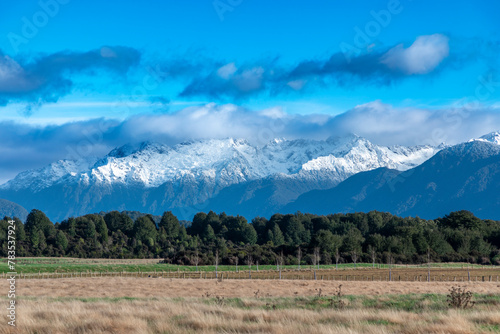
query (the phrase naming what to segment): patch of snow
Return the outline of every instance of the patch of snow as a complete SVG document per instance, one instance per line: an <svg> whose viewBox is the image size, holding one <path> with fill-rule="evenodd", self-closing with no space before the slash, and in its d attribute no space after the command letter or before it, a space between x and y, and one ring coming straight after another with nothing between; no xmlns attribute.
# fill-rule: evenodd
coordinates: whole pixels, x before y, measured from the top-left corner
<svg viewBox="0 0 500 334"><path fill-rule="evenodd" d="M490 142L495 144L500 145L500 131L495 131L488 134L482 136L478 139L477 140Z"/></svg>

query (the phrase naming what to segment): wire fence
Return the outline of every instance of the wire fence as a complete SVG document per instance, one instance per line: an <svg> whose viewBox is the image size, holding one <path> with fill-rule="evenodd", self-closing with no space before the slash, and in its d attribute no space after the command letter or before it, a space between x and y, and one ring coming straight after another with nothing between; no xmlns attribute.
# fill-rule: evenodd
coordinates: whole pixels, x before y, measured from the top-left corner
<svg viewBox="0 0 500 334"><path fill-rule="evenodd" d="M463 269L435 268L423 270L425 268L413 268L369 269L364 268L357 270L312 270L308 269L300 270L264 270L214 271L150 271L144 272L140 271L132 272L123 271L119 272L98 271L60 272L16 273L16 279L51 279L84 278L118 277L129 278L151 278L174 279L212 279L225 280L229 279L306 280L351 281L381 281L432 282L465 282L469 281L482 282L499 282L500 270L492 268L491 269L475 268ZM3 273L3 279L13 274Z"/></svg>

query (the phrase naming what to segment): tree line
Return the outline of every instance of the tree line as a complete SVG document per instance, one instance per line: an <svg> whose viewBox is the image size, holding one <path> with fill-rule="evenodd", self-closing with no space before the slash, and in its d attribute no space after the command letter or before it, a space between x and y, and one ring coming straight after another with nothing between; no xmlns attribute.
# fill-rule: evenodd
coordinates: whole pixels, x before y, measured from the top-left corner
<svg viewBox="0 0 500 334"><path fill-rule="evenodd" d="M277 260L284 264L330 264L351 262L418 264L430 260L436 262L465 262L485 264L500 264L500 221L478 219L469 211L454 212L434 220L426 220L415 217L402 218L388 213L378 212L319 215L298 213L292 214L275 214L269 219L257 216L249 223L243 216L231 216L224 213L197 213L191 222L182 225L172 212L165 212L158 224L149 213L132 219L128 213L115 211L69 218L54 225L42 211L36 209L31 211L24 223L15 217L16 235L16 257L31 256L65 256L85 258L160 258L167 263L189 265L210 265L215 263L231 265L246 264L276 264ZM9 217L5 217L0 223L0 255L6 258L8 247L7 238Z"/></svg>

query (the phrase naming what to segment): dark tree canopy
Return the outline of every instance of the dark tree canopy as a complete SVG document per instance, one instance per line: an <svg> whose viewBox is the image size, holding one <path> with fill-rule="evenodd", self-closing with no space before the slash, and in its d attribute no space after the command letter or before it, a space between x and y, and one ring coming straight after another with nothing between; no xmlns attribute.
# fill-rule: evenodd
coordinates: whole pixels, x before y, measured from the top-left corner
<svg viewBox="0 0 500 334"><path fill-rule="evenodd" d="M198 253L198 264L213 264L214 254L218 252L221 264L245 263L249 259L260 264L275 264L277 254L283 252L285 264L296 264L297 250L300 246L302 263L312 263L315 249L319 250L321 263L335 263L338 256L340 261L379 262L387 261L390 256L395 263L426 263L428 252L433 261L457 261L487 264L500 264L500 221L482 220L467 211L454 212L434 220L424 220L417 217L404 218L381 212L334 214L323 216L311 214L276 214L269 218L256 217L249 224L245 217L212 212L196 214L187 230L172 212L165 212L161 218L135 212L133 221L126 212L115 211L69 218L55 225L40 210L32 210L24 224L15 217L17 256L54 256L128 258L163 258L166 262L178 264L192 264ZM8 216L0 221L0 251L2 256L7 255Z"/></svg>

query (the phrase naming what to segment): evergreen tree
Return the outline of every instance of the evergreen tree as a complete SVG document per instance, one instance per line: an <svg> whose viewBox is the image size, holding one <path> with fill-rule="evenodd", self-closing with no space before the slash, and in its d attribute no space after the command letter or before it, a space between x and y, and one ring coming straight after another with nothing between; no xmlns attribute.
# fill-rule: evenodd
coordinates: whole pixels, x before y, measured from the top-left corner
<svg viewBox="0 0 500 334"><path fill-rule="evenodd" d="M205 230L207 223L206 225L207 214L200 212L201 213L197 213L194 217L191 225L188 229L188 233L191 235L197 235L202 236Z"/></svg>
<svg viewBox="0 0 500 334"><path fill-rule="evenodd" d="M54 236L56 231L54 225L42 211L35 209L33 209L28 216L25 225L26 233L30 234L36 233L41 230L45 237Z"/></svg>
<svg viewBox="0 0 500 334"><path fill-rule="evenodd" d="M30 233L30 238L31 248L35 250L39 248L40 238L40 234L37 232L32 232L34 233Z"/></svg>
<svg viewBox="0 0 500 334"><path fill-rule="evenodd" d="M65 234L65 233L60 230L56 232L56 246L64 251L67 249L68 245L68 240Z"/></svg>
<svg viewBox="0 0 500 334"><path fill-rule="evenodd" d="M98 217L101 219L98 219L95 223L96 232L97 232L99 236L99 240L104 244L108 242L108 236L109 232L106 224L103 218L102 217Z"/></svg>
<svg viewBox="0 0 500 334"><path fill-rule="evenodd" d="M362 235L361 231L355 227L353 227L348 230L343 242L342 250L347 253L351 253L354 251L358 253L359 254L361 253L362 245L365 239Z"/></svg>
<svg viewBox="0 0 500 334"><path fill-rule="evenodd" d="M272 231L273 230L267 230L267 235L266 242L269 242L274 245L274 235Z"/></svg>
<svg viewBox="0 0 500 334"><path fill-rule="evenodd" d="M159 224L159 228L164 228L165 231L167 235L168 240L174 240L178 238L179 237L180 227L179 221L177 217L173 215L174 214L170 211L164 213L161 220Z"/></svg>
<svg viewBox="0 0 500 334"><path fill-rule="evenodd" d="M95 242L97 238L97 234L95 224L93 221L89 220L88 220L83 232L82 236L87 240L93 242Z"/></svg>
<svg viewBox="0 0 500 334"><path fill-rule="evenodd" d="M121 213L117 211L113 211L108 213L103 217L109 230L116 231L120 230L121 231L128 236L130 236L133 230L134 225L134 221L127 215Z"/></svg>
<svg viewBox="0 0 500 334"><path fill-rule="evenodd" d="M275 224L272 230L272 237L273 237L272 241L275 247L276 246L280 246L284 244L285 242L285 240L282 232L278 225L279 224Z"/></svg>
<svg viewBox="0 0 500 334"><path fill-rule="evenodd" d="M208 243L210 243L214 242L216 238L215 233L211 225L209 224L208 226L207 224L204 232L202 236L203 240L204 240Z"/></svg>
<svg viewBox="0 0 500 334"><path fill-rule="evenodd" d="M39 230L38 232L34 232L38 234L38 249L43 252L47 247L47 244L45 236L43 230Z"/></svg>
<svg viewBox="0 0 500 334"><path fill-rule="evenodd" d="M133 236L136 240L141 242L141 243L150 247L154 246L156 242L158 236L158 232L156 228L156 224L154 222L151 215L145 215L147 216L140 217L135 221L133 231Z"/></svg>
<svg viewBox="0 0 500 334"><path fill-rule="evenodd" d="M252 245L256 244L257 240L257 233L252 225L246 223L246 225L244 225L242 233L243 237L243 243L246 244Z"/></svg>

